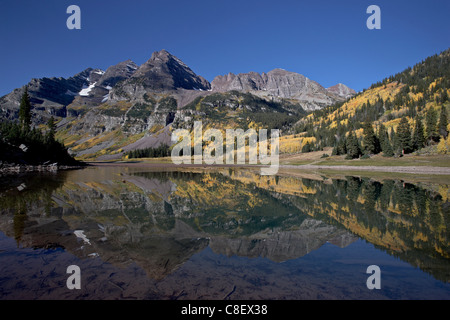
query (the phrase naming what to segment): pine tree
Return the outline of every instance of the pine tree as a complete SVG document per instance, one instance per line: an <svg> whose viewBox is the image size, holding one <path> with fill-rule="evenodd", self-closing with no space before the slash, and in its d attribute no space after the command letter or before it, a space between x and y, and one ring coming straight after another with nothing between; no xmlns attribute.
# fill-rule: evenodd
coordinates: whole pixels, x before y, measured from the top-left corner
<svg viewBox="0 0 450 320"><path fill-rule="evenodd" d="M411 132L410 127L408 121L406 117L402 117L402 118L397 129L397 137L399 145L399 148L403 154L409 153L411 150Z"/></svg>
<svg viewBox="0 0 450 320"><path fill-rule="evenodd" d="M443 104L441 107L441 110L439 120L438 130L440 135L444 137L444 139L446 139L448 135L448 131L447 128L448 124L448 120L447 115L446 108Z"/></svg>
<svg viewBox="0 0 450 320"><path fill-rule="evenodd" d="M394 155L393 151L392 146L389 140L389 135L386 128L382 123L379 128L378 134L381 150L383 152L383 156L391 157Z"/></svg>
<svg viewBox="0 0 450 320"><path fill-rule="evenodd" d="M378 128L378 136L380 144L381 149L383 152L386 141L389 142L389 136L386 127L381 123L379 127Z"/></svg>
<svg viewBox="0 0 450 320"><path fill-rule="evenodd" d="M19 121L21 125L22 129L27 131L30 129L31 123L31 107L30 98L28 94L28 90L26 86L25 89L21 99L21 101L19 109Z"/></svg>
<svg viewBox="0 0 450 320"><path fill-rule="evenodd" d="M425 141L424 129L423 124L420 117L416 115L415 124L412 140L412 148L414 151L423 148L425 145L426 139Z"/></svg>
<svg viewBox="0 0 450 320"><path fill-rule="evenodd" d="M385 147L383 151L383 156L387 157L391 157L395 155L394 154L393 148L390 142L389 141L388 139L385 144Z"/></svg>
<svg viewBox="0 0 450 320"><path fill-rule="evenodd" d="M390 133L391 140L392 150L393 148L393 153L397 156L401 154L401 150L399 141L398 136L394 129L395 128L391 128L391 135Z"/></svg>
<svg viewBox="0 0 450 320"><path fill-rule="evenodd" d="M377 136L376 136L371 123L367 122L364 126L363 132L364 136L363 140L364 144L364 147L366 154L375 154L379 153L381 149L380 144L380 142Z"/></svg>
<svg viewBox="0 0 450 320"><path fill-rule="evenodd" d="M435 110L431 108L429 109L427 113L426 118L426 137L428 142L438 142L439 140L439 135L437 129L437 115Z"/></svg>
<svg viewBox="0 0 450 320"><path fill-rule="evenodd" d="M443 92L441 94L441 102L442 104L446 102L447 100L448 102L448 97L447 90L443 90Z"/></svg>
<svg viewBox="0 0 450 320"><path fill-rule="evenodd" d="M312 151L312 147L310 143L309 144L309 140L302 148L302 153L307 153Z"/></svg>
<svg viewBox="0 0 450 320"><path fill-rule="evenodd" d="M339 155L336 153L338 153L337 149L337 145L336 143L334 147L333 147L331 155Z"/></svg>
<svg viewBox="0 0 450 320"><path fill-rule="evenodd" d="M347 157L347 158L352 159L357 158L362 154L356 134L352 131L350 131L346 141Z"/></svg>
<svg viewBox="0 0 450 320"><path fill-rule="evenodd" d="M343 155L347 154L346 144L346 140L345 136L342 136L336 144L333 150L332 155Z"/></svg>
<svg viewBox="0 0 450 320"><path fill-rule="evenodd" d="M55 120L53 116L47 121L48 131L46 137L47 142L51 142L55 141L56 127L56 125Z"/></svg>

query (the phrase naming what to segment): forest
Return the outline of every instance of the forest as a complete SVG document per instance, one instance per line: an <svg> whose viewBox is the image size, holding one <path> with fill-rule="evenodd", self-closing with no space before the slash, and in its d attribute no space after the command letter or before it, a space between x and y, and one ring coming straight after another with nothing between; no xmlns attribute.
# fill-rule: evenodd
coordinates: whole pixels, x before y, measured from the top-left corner
<svg viewBox="0 0 450 320"><path fill-rule="evenodd" d="M21 98L18 121L14 122L10 121L5 121L0 124L0 162L3 163L22 165L39 165L52 164L56 163L60 165L81 165L81 163L72 157L63 143L55 139L56 129L56 120L52 117L48 120L46 130L41 129L31 126L32 120L32 108L27 88Z"/></svg>
<svg viewBox="0 0 450 320"><path fill-rule="evenodd" d="M170 147L164 144L157 147L152 148L152 147L148 148L132 150L125 154L130 158L153 158L166 157L170 156Z"/></svg>
<svg viewBox="0 0 450 320"><path fill-rule="evenodd" d="M333 147L333 155L345 155L349 159L365 157L382 152L384 156L400 156L417 151L427 146L438 145L438 151L448 152L448 110L450 103L448 95L450 88L450 50L446 50L440 54L432 56L417 64L413 68L409 67L402 72L374 84L370 88L359 93L346 101L315 111L298 122L295 127L296 134L303 133L305 137L315 137L316 143L305 148L304 152L321 150L325 147ZM372 95L377 95L372 99L367 99ZM350 105L356 106L351 110Z"/></svg>

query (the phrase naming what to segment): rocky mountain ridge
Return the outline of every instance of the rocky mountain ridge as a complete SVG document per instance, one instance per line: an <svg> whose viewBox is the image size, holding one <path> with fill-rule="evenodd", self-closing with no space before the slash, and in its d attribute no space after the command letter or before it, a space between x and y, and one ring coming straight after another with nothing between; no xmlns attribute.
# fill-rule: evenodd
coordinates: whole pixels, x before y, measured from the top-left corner
<svg viewBox="0 0 450 320"><path fill-rule="evenodd" d="M347 99L355 95L356 93L356 91L352 89L341 83L338 83L338 84L328 88L326 90L346 99Z"/></svg>
<svg viewBox="0 0 450 320"><path fill-rule="evenodd" d="M33 108L34 120L35 124L44 123L51 116L62 118L68 117L67 106L72 105L84 105L93 106L98 105L107 101L109 97L109 92L118 82L129 78L137 70L137 66L131 59L110 67L105 71L98 69L89 68L67 79L61 77L43 78L39 79L35 78L30 81L26 86L28 90ZM14 89L11 93L0 98L0 108L2 111L2 118L13 120L17 118L21 97L25 87Z"/></svg>
<svg viewBox="0 0 450 320"><path fill-rule="evenodd" d="M181 60L165 50L152 53L151 58L140 66L130 60L123 61L104 70L89 68L71 78L52 78L34 79L27 84L32 106L32 117L34 126L45 124L52 115L58 121L57 130L57 137L81 159L120 159L127 152L135 148L157 147L162 144L171 144L170 134L172 123L176 123L176 127L189 129L194 121L202 120L220 128L231 127L245 128L251 123L270 128L288 129L290 125L309 110L316 110L343 100L342 92L347 92L343 87L335 92L326 89L316 82L311 80L300 74L280 69L261 74L253 72L246 74L219 76L210 83L204 78L198 75ZM20 100L25 87L16 89L11 93L0 98L0 119L14 120L18 118Z"/></svg>
<svg viewBox="0 0 450 320"><path fill-rule="evenodd" d="M218 76L211 82L212 91L225 92L233 90L249 92L261 97L292 99L300 102L305 110L315 110L345 99L351 95L350 92L355 91L341 84L334 86L332 90L326 89L318 83L300 74L282 69L275 69L261 74L254 72L236 74L230 73L223 76Z"/></svg>
<svg viewBox="0 0 450 320"><path fill-rule="evenodd" d="M65 118L67 114L66 106L97 106L105 102L130 101L144 102L144 94L149 93L167 93L173 95L177 100L180 108L192 101L197 97L208 95L208 92L224 92L235 90L251 93L261 97L281 99L285 98L300 101L305 110L316 110L348 97L355 92L342 84L326 89L316 82L300 74L281 69L277 69L261 74L255 72L243 73L236 75L230 73L224 76L218 76L210 83L204 78L196 74L178 58L165 50L152 53L151 58L140 66L130 60L123 61L104 70L89 68L67 79L59 77L32 79L27 85L34 110L36 123L43 123L51 116ZM17 118L21 95L23 91L23 87L14 90L10 93L0 98L1 118L13 120Z"/></svg>

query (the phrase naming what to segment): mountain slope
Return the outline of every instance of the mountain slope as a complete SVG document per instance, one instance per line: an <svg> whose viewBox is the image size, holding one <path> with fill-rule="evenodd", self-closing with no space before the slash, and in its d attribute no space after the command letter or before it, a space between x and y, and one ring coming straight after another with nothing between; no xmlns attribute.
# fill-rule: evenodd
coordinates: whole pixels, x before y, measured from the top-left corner
<svg viewBox="0 0 450 320"><path fill-rule="evenodd" d="M371 123L377 134L382 123L388 132L388 138L393 147L396 142L395 137L401 118L405 117L409 124L410 131L412 135L414 126L420 118L425 128L425 136L428 129L437 131L438 121L438 116L442 109L447 113L450 105L448 98L450 91L450 49L441 53L430 57L412 67L408 67L402 72L384 79L349 99L344 103L338 103L313 112L302 119L295 126L296 134L284 138L287 140L296 141L296 148L290 150L294 152L300 152L307 141L312 142L313 146L312 150L319 150L325 147L335 147L348 136L349 132L354 132L358 138L360 145L364 150L363 133L364 124ZM429 146L435 142L428 141Z"/></svg>
<svg viewBox="0 0 450 320"><path fill-rule="evenodd" d="M176 128L184 128L191 130L194 121L201 120L205 126L221 129L230 128L250 128L248 127L288 130L290 126L302 116L306 114L303 107L305 104L294 98L288 99L280 96L290 96L281 92L269 95L259 94L264 90L249 92L242 90L212 90L212 85L196 74L179 59L166 51L154 52L150 59L142 65L127 79L117 82L109 92L107 99L98 105L88 106L75 102L67 107L69 117L60 122L58 137L66 141L66 143L77 156L83 159L120 159L127 152L132 150L159 146L163 144L171 144L171 131ZM311 88L305 96L317 97L316 101L320 101L319 94L326 98L321 103L328 105L340 98L335 95L328 93L324 88L300 75L283 71L274 70L267 78L267 89L275 90L277 80L282 84L284 80L293 82L303 80L305 84L297 84L298 88L307 87ZM294 77L289 80L289 75Z"/></svg>
<svg viewBox="0 0 450 320"><path fill-rule="evenodd" d="M331 92L345 99L347 99L355 95L356 93L356 91L352 89L341 83L338 84L333 86L326 89L329 92Z"/></svg>
<svg viewBox="0 0 450 320"><path fill-rule="evenodd" d="M98 69L89 68L67 79L61 78L52 78L32 79L26 86L28 90L33 108L33 122L35 125L45 123L52 116L63 118L67 117L67 112L66 107L70 105L75 106L90 106L97 105L109 99L109 93L112 88L118 82L129 78L137 70L137 65L129 59L116 65L110 67L105 71ZM6 119L13 120L17 119L20 99L24 90L24 86L0 98L0 107L2 111L0 119Z"/></svg>
<svg viewBox="0 0 450 320"><path fill-rule="evenodd" d="M165 92L179 89L194 90L210 90L210 83L202 77L197 75L186 65L182 61L165 50L153 53L150 59L139 67L130 78L118 84L111 92L111 97L116 100L125 99L133 99L140 98L146 92Z"/></svg>
<svg viewBox="0 0 450 320"><path fill-rule="evenodd" d="M305 110L316 110L339 101L343 101L348 96L342 96L339 92L337 93L332 90L327 90L317 83L300 74L280 69L276 69L260 74L255 72L235 74L230 73L224 76L218 76L213 80L211 84L213 91L221 92L225 92L233 90L248 92L261 97L272 98L292 99L298 101ZM351 95L350 90L348 90L347 95Z"/></svg>
<svg viewBox="0 0 450 320"><path fill-rule="evenodd" d="M100 78L101 70L89 68L67 79L61 78L51 78L33 79L27 84L28 90L35 113L34 122L39 123L53 115L59 117L65 117L66 113L65 107L70 104L83 89L85 93L90 85ZM14 90L10 93L0 98L0 105L1 111L0 119L17 119L20 100L25 88L19 88Z"/></svg>

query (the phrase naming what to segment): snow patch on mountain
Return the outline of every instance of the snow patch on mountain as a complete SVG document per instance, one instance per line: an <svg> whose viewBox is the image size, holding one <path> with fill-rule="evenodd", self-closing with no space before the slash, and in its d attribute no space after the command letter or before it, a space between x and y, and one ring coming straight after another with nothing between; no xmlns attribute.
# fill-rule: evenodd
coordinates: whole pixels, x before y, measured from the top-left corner
<svg viewBox="0 0 450 320"><path fill-rule="evenodd" d="M94 83L88 86L83 86L82 90L79 93L80 96L89 96L89 94L94 87L95 87L96 83L95 81Z"/></svg>

